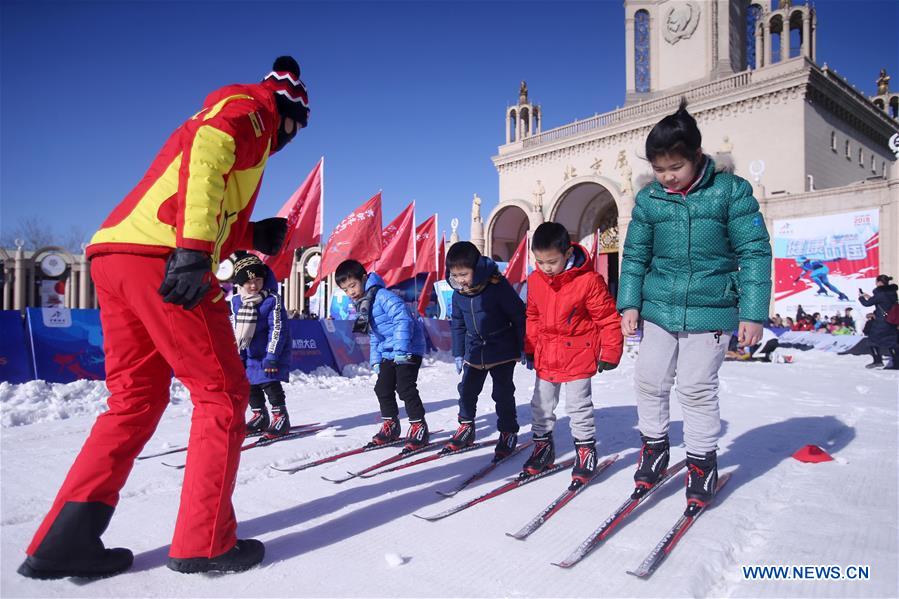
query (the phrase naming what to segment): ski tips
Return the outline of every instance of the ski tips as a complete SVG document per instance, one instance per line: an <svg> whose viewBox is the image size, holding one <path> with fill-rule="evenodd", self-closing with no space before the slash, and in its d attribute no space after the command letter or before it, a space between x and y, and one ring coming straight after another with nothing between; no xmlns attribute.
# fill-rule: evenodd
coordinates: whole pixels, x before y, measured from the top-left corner
<svg viewBox="0 0 899 599"><path fill-rule="evenodd" d="M449 491L437 490L436 493L441 496L446 498L450 498L454 497L457 493L456 491Z"/></svg>
<svg viewBox="0 0 899 599"><path fill-rule="evenodd" d="M517 533L511 533L505 532L506 536L513 538L517 540L526 540L527 536L521 536Z"/></svg>

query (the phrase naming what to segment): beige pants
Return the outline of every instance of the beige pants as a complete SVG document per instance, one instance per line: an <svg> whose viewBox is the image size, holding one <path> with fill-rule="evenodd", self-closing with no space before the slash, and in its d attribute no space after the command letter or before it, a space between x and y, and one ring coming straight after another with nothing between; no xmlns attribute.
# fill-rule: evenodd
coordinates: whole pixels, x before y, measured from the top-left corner
<svg viewBox="0 0 899 599"><path fill-rule="evenodd" d="M676 380L675 391L683 413L684 438L688 452L700 454L716 449L721 427L718 396L718 372L723 362L731 334L712 332L669 332L650 322L645 323L634 375L640 433L650 437L661 437L667 434L670 422L669 407L671 389Z"/></svg>

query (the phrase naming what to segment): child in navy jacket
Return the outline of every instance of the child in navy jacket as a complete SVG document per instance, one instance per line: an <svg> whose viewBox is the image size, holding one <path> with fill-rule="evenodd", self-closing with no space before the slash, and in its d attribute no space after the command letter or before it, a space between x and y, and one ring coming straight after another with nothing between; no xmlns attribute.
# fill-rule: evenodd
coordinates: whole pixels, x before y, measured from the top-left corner
<svg viewBox="0 0 899 599"><path fill-rule="evenodd" d="M285 394L281 384L289 380L291 341L286 311L277 292L277 283L271 270L255 255L247 254L237 258L232 279L236 288L232 300L232 317L238 348L246 369L250 385L249 403L253 414L247 425L247 434L261 434L268 439L287 434L290 430L289 418L285 403ZM271 404L273 417L271 421L266 409L266 395Z"/></svg>
<svg viewBox="0 0 899 599"><path fill-rule="evenodd" d="M455 451L473 444L475 439L474 422L478 397L489 373L493 382L492 394L497 414L497 426L500 436L495 449L495 459L503 459L515 449L519 430L514 393L513 373L516 361L523 360L525 327L525 305L507 280L500 274L494 261L481 255L476 246L467 241L455 243L446 254L447 280L453 289L451 319L453 350L457 371L463 375L458 387L459 395L459 427L446 447L446 451Z"/></svg>

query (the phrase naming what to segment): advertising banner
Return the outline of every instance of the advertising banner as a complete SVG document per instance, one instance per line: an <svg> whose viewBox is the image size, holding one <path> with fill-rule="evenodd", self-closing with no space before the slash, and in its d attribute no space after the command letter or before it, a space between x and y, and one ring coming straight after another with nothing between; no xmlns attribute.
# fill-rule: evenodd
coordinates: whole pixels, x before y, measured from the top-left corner
<svg viewBox="0 0 899 599"><path fill-rule="evenodd" d="M452 338L451 334L450 321L431 318L424 318L422 321L431 345L438 351L452 351Z"/></svg>
<svg viewBox="0 0 899 599"><path fill-rule="evenodd" d="M365 334L358 334L351 332L355 321L341 320L321 320L321 324L335 363L337 367L337 372L342 374L346 366L356 364L367 364L369 360L369 336Z"/></svg>
<svg viewBox="0 0 899 599"><path fill-rule="evenodd" d="M864 309L857 301L860 289L871 294L878 271L879 257L879 212L875 209L830 215L780 220L774 221L773 234L775 314L794 317L799 306L807 313L820 312L822 316L831 316L849 307L855 308L857 314Z"/></svg>
<svg viewBox="0 0 899 599"><path fill-rule="evenodd" d="M314 320L288 319L292 341L291 364L289 369L302 371L308 373L322 366L338 370L334 361L333 355L322 327L321 321Z"/></svg>
<svg viewBox="0 0 899 599"><path fill-rule="evenodd" d="M0 314L0 381L12 383L23 383L33 379L32 364L27 353L26 347L25 326L19 310L2 310Z"/></svg>
<svg viewBox="0 0 899 599"><path fill-rule="evenodd" d="M81 379L89 379L98 380L105 379L105 357L103 352L99 310L93 309L70 309L57 307L55 308L27 308L27 319L35 377L49 382L66 383Z"/></svg>

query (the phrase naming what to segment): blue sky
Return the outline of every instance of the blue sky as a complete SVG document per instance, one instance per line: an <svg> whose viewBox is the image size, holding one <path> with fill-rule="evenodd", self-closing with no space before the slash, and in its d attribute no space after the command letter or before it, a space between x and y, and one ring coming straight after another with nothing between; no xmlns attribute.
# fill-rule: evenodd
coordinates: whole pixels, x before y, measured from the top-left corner
<svg viewBox="0 0 899 599"><path fill-rule="evenodd" d="M544 130L624 103L623 1L338 2L57 2L1 0L0 9L0 230L11 230L24 217L46 218L60 232L75 225L90 235L117 202L136 184L170 132L198 109L207 92L228 83L259 81L278 54L290 53L300 60L312 107L310 124L285 151L270 160L255 212L258 218L272 216L322 155L326 156L325 234L350 210L383 189L385 224L414 198L419 221L439 211L441 229L449 230L450 218L458 217L467 236L471 195L482 195L485 214L497 203L497 176L490 159L504 139L504 108L516 100L519 81L526 78L533 99L544 106ZM899 19L899 1L819 0L817 4L819 57L867 94L873 93L878 69L886 67L899 89L899 57L895 27Z"/></svg>

